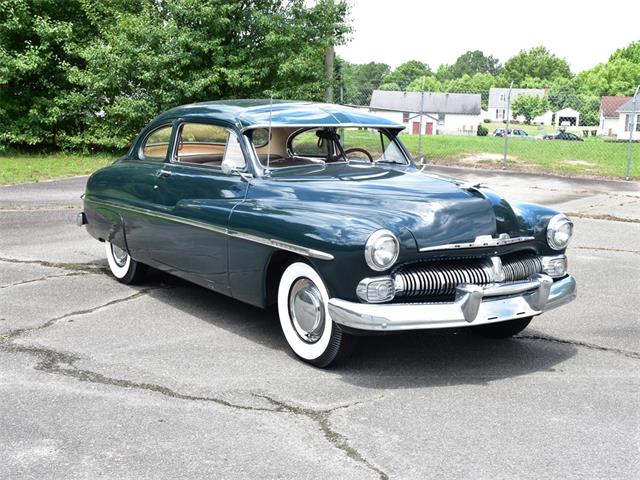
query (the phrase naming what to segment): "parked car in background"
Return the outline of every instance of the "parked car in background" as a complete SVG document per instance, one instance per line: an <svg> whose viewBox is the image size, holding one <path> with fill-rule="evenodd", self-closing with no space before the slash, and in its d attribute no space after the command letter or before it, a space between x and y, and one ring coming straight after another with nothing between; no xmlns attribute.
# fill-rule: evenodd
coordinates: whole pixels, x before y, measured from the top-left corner
<svg viewBox="0 0 640 480"><path fill-rule="evenodd" d="M542 138L546 140L558 140L579 141L585 141L581 137L575 134L565 131L561 131L553 134L545 134Z"/></svg>
<svg viewBox="0 0 640 480"><path fill-rule="evenodd" d="M529 137L528 133L521 129L509 129L509 137L519 137L523 138L525 137ZM493 136L500 137L504 137L505 132L506 128L498 128L493 131Z"/></svg>
<svg viewBox="0 0 640 480"><path fill-rule="evenodd" d="M466 327L483 336L505 339L525 329L533 317L571 301L576 295L576 282L567 272L565 252L574 228L570 219L553 209L528 203L511 203L485 186L444 178L417 168L398 136L405 126L360 110L328 104L240 100L187 105L164 112L143 129L126 156L90 176L77 222L104 245L110 271L121 283L141 282L148 266L182 277L206 288L259 307L276 307L286 343L300 359L324 368L345 352L355 334Z"/></svg>

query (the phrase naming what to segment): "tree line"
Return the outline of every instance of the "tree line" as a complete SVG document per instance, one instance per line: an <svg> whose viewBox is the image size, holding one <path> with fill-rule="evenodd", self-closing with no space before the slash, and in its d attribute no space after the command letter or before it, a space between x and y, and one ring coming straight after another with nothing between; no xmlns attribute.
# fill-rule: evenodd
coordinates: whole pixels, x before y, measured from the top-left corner
<svg viewBox="0 0 640 480"><path fill-rule="evenodd" d="M392 70L387 64L374 62L363 64L352 64L342 60L338 61L339 74L344 102L348 104L368 104L374 89L386 90L482 93L482 107L487 109L488 93L490 87L547 88L550 94L545 98L532 97L519 99L515 106L528 118L532 118L550 109L556 111L567 107L580 111L583 124L594 125L598 123L600 99L601 95L632 95L640 81L640 40L614 52L606 62L574 75L567 62L542 46L520 51L501 65L499 60L478 50L469 51L459 56L453 64L442 64L434 72L426 63L412 59Z"/></svg>
<svg viewBox="0 0 640 480"><path fill-rule="evenodd" d="M640 41L615 52L607 62L574 76L566 62L540 47L519 53L503 64L477 50L464 53L452 65L442 65L433 72L427 64L413 59L393 70L383 63L351 64L339 58L335 62L335 78L326 80L324 65L326 49L345 43L350 32L347 0L223 0L0 0L0 149L43 150L50 149L117 150L125 148L138 130L157 114L176 105L213 99L260 98L264 97L322 100L327 87L332 84L336 102L367 104L373 89L448 91L485 91L495 86L550 87L549 101L556 109L568 106L597 115L598 98L601 94L630 94L640 79Z"/></svg>

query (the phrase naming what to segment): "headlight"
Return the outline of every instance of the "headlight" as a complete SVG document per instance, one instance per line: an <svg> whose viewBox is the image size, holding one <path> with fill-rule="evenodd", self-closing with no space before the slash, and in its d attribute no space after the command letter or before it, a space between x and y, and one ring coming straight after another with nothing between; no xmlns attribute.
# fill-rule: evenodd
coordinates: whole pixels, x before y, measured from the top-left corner
<svg viewBox="0 0 640 480"><path fill-rule="evenodd" d="M365 259L369 267L376 271L382 271L386 270L392 266L398 258L399 250L399 241L393 233L387 230L383 229L375 232L368 239L365 246Z"/></svg>
<svg viewBox="0 0 640 480"><path fill-rule="evenodd" d="M555 250L561 250L566 248L573 233L573 224L569 218L562 214L558 214L551 218L547 227L547 241L549 246Z"/></svg>

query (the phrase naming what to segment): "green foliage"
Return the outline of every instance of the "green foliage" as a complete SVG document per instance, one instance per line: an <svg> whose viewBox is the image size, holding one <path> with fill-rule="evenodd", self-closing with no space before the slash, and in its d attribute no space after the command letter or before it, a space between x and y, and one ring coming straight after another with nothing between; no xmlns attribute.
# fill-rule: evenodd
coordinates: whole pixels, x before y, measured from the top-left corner
<svg viewBox="0 0 640 480"><path fill-rule="evenodd" d="M422 62L415 60L411 60L404 63L399 66L383 79L383 83L387 84L390 83L396 83L399 87L400 90L405 90L409 84L418 78L425 76L429 76L433 75L428 65Z"/></svg>
<svg viewBox="0 0 640 480"><path fill-rule="evenodd" d="M636 61L630 60L620 55L614 54L608 62L600 64L589 70L580 73L577 77L577 83L582 92L597 95L633 95L636 87L640 82L640 60Z"/></svg>
<svg viewBox="0 0 640 480"><path fill-rule="evenodd" d="M566 60L560 58L551 53L544 46L539 46L528 51L522 50L516 55L508 60L504 65L502 73L507 81L513 81L518 87L525 87L542 86L541 83L548 82L561 78L571 78L572 76L569 66Z"/></svg>
<svg viewBox="0 0 640 480"><path fill-rule="evenodd" d="M321 0L309 7L304 0L236 0L223 2L211 0L67 0L63 7L57 0L0 0L0 121L3 125L0 142L21 146L29 145L74 148L123 148L145 123L162 111L179 104L213 99L269 96L321 100L326 84L323 65L325 49L333 43L340 44L349 30L345 22L348 7L344 1Z"/></svg>
<svg viewBox="0 0 640 480"><path fill-rule="evenodd" d="M436 92L443 91L442 84L433 76L422 76L412 81L406 88L407 91L413 91Z"/></svg>
<svg viewBox="0 0 640 480"><path fill-rule="evenodd" d="M550 108L549 100L545 97L541 97L534 95L529 95L523 94L516 97L511 103L511 107L514 117L520 115L524 116L527 124L531 123L532 119L547 112Z"/></svg>
<svg viewBox="0 0 640 480"><path fill-rule="evenodd" d="M487 136L489 131L488 130L484 125L480 124L479 124L477 128L477 136Z"/></svg>
<svg viewBox="0 0 640 480"><path fill-rule="evenodd" d="M388 91L399 91L400 87L397 83L393 82L388 82L390 83L384 83L379 86L379 90Z"/></svg>
<svg viewBox="0 0 640 480"><path fill-rule="evenodd" d="M344 98L344 102L348 104L360 104L364 105L369 103L372 91L379 88L384 77L390 73L390 68L387 64L372 62L365 64L352 64L338 58L338 70L342 80Z"/></svg>
<svg viewBox="0 0 640 480"><path fill-rule="evenodd" d="M472 76L476 74L488 74L494 76L498 74L501 68L498 60L490 55L486 57L482 51L477 50L473 51L468 51L458 57L455 63L443 69L438 69L437 75L440 81L456 79L466 76Z"/></svg>

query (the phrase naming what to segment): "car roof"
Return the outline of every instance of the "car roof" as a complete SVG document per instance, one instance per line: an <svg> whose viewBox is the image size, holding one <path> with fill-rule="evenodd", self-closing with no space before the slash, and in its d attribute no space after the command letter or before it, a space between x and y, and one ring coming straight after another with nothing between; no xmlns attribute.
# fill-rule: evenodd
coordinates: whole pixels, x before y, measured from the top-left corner
<svg viewBox="0 0 640 480"><path fill-rule="evenodd" d="M332 104L298 101L259 99L244 99L240 100L216 101L190 104L173 108L156 117L151 123L155 124L178 118L194 120L201 119L219 119L235 124L242 130L271 126L276 127L307 126L311 127L324 126L347 127L351 126L364 127L380 127L396 130L403 130L404 126L382 117L361 109Z"/></svg>

